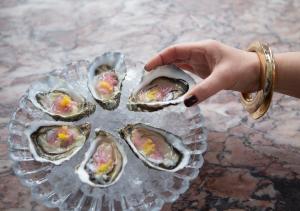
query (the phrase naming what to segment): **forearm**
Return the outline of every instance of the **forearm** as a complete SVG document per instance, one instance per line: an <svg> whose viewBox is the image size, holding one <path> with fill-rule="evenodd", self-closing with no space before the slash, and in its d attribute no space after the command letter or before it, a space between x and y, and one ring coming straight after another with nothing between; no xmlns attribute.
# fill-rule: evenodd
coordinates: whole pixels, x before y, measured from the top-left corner
<svg viewBox="0 0 300 211"><path fill-rule="evenodd" d="M287 53L275 54L276 70L277 76L276 74L275 91L292 96L299 98L300 98L300 52L289 52Z"/></svg>

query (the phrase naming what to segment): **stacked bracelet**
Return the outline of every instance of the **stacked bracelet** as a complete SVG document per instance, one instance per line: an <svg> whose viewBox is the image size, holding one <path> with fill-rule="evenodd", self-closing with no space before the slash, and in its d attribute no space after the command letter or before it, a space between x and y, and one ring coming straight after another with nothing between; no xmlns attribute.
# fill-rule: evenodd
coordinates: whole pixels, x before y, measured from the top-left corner
<svg viewBox="0 0 300 211"><path fill-rule="evenodd" d="M260 61L261 79L261 85L262 89L258 91L254 97L249 93L242 93L241 102L246 110L247 110L254 119L257 119L263 116L267 111L270 105L272 98L274 86L275 78L275 63L274 58L272 52L270 48L267 44L263 44L259 42L254 42L249 46L247 50L252 52L256 52L258 56Z"/></svg>

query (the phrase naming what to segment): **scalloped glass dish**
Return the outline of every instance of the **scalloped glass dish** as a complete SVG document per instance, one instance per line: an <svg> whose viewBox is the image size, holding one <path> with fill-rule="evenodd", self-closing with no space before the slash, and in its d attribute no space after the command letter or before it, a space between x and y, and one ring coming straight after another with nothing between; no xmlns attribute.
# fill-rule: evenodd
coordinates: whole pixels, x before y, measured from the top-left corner
<svg viewBox="0 0 300 211"><path fill-rule="evenodd" d="M14 173L21 179L22 184L30 188L34 199L48 207L57 207L61 210L159 210L165 202L173 202L189 188L190 181L196 177L203 164L203 154L207 147L206 141L207 137L199 107L186 108L182 105L172 106L156 112L132 112L127 109L126 104L131 91L136 87L142 75L142 67L127 67L127 74L123 84L120 106L112 111L103 110L93 99L86 85L88 61L79 61L69 64L65 68L54 70L43 78L53 76L64 79L85 96L89 102L94 102L97 106L95 113L76 122L77 123L88 122L92 124L91 135L82 149L69 160L57 166L50 163L42 163L35 161L29 150L28 141L24 134L24 130L32 121L41 120L53 120L52 118L35 107L28 98L28 92L20 99L18 107L12 116L9 126L9 142L10 157L13 162ZM118 130L126 125L140 122L166 130L181 137L185 146L190 150L191 156L188 165L184 168L174 173L160 171L148 168L133 153L129 147L120 137L119 141L123 146L128 158L128 162L120 179L117 183L107 188L92 187L80 181L74 170L83 159L91 140L94 136L94 128L101 128L119 137Z"/></svg>

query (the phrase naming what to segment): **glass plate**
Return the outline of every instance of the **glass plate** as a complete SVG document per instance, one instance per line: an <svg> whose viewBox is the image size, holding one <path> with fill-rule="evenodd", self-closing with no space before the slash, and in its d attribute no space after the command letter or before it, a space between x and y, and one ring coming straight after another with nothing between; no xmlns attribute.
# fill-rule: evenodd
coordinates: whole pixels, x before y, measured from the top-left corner
<svg viewBox="0 0 300 211"><path fill-rule="evenodd" d="M57 207L62 210L159 210L165 202L174 202L180 195L188 189L190 181L196 177L203 164L203 154L207 147L206 141L207 135L203 125L203 118L200 114L199 107L186 108L182 105L172 106L156 112L130 112L126 107L127 99L134 88L138 84L143 72L142 65L132 65L127 70L127 74L123 86L120 105L115 111L104 111L93 99L86 86L88 61L79 61L70 64L61 69L54 70L36 83L40 83L54 76L65 80L74 88L86 96L89 101L94 102L97 106L95 113L90 116L80 120L75 123L88 122L92 123L92 132L84 147L68 161L59 166L48 163L41 163L34 160L28 148L28 141L24 134L24 130L32 121L45 120L54 120L49 116L33 106L28 97L28 92L20 99L18 107L12 116L9 126L9 142L10 157L13 162L14 173L21 179L22 184L30 188L34 199L48 207ZM133 153L121 138L118 140L123 146L128 157L128 162L120 179L116 184L104 189L91 187L81 182L73 170L82 160L91 140L94 136L94 128L100 128L108 131L119 137L118 130L128 123L145 123L171 132L181 137L185 145L191 152L190 161L185 168L174 173L164 172L148 168Z"/></svg>

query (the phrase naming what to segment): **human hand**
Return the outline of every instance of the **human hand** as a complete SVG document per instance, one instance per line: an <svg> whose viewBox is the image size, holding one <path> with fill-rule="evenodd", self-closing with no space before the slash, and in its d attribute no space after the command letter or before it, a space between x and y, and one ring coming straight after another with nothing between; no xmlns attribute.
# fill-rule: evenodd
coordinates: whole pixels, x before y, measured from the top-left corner
<svg viewBox="0 0 300 211"><path fill-rule="evenodd" d="M228 90L232 90L249 93L256 91L260 88L260 63L256 53L249 52L237 49L226 45L214 40L199 41L201 42L177 44L169 47L163 50L151 59L145 66L145 70L150 71L161 65L174 64L180 68L191 72L204 79L205 79L190 90L185 96L184 104L188 107L197 104L220 91L224 89Z"/></svg>

